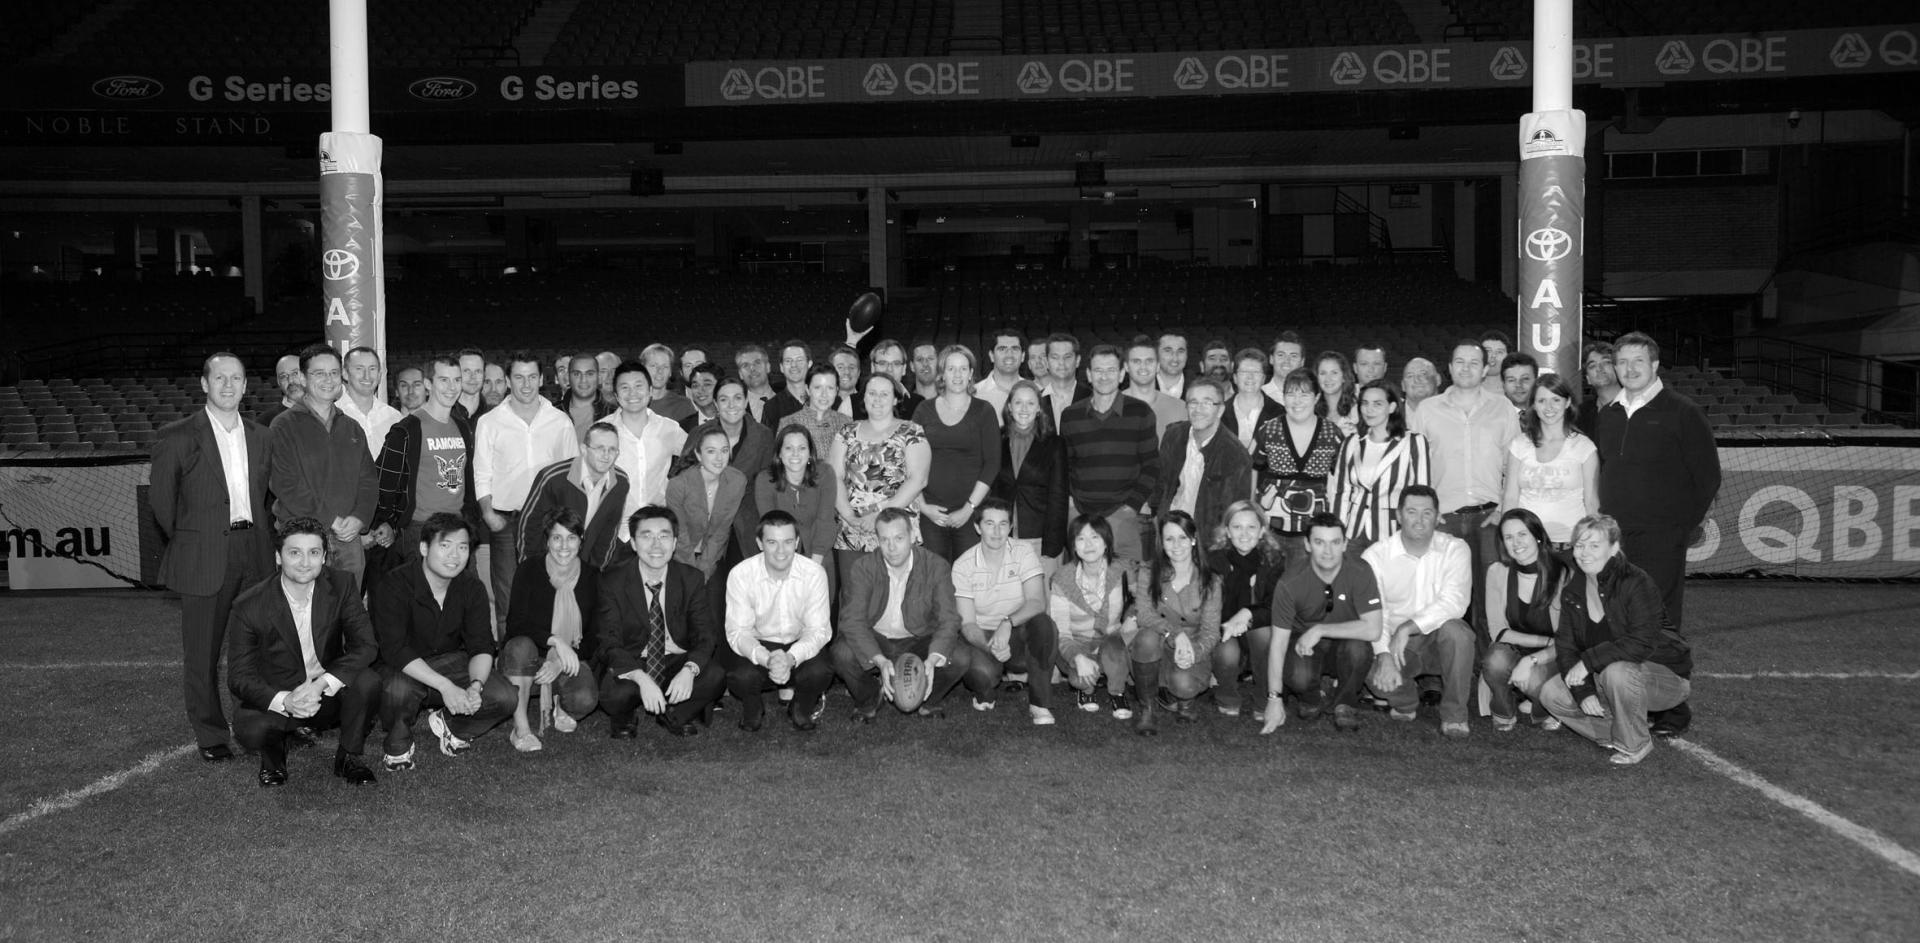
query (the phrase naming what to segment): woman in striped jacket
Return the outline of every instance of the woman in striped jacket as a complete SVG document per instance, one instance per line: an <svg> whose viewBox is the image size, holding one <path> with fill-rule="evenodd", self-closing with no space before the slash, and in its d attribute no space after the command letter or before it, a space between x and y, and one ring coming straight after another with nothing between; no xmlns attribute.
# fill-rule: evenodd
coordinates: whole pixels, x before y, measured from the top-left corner
<svg viewBox="0 0 1920 943"><path fill-rule="evenodd" d="M1340 516L1348 531L1349 554L1357 554L1373 543L1387 538L1397 530L1396 515L1401 493L1408 485L1431 485L1431 470L1428 445L1423 435L1407 431L1403 398L1396 384L1381 378L1362 386L1359 396L1360 428L1345 440L1328 483L1332 510Z"/></svg>

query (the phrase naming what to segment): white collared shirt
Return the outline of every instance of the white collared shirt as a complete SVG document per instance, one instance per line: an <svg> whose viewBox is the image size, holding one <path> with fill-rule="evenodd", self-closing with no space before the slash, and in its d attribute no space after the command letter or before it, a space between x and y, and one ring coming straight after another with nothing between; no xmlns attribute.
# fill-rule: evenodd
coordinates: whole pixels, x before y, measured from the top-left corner
<svg viewBox="0 0 1920 943"><path fill-rule="evenodd" d="M1618 396L1618 400L1621 404L1627 416L1630 417L1649 402L1663 390L1664 384L1657 375L1640 396L1636 397L1623 387Z"/></svg>
<svg viewBox="0 0 1920 943"><path fill-rule="evenodd" d="M1428 441L1433 486L1439 497L1439 510L1443 515L1464 507L1502 501L1507 445L1520 433L1517 411L1504 396L1489 392L1483 387L1478 390L1478 397L1469 407L1458 403L1459 387L1426 399L1410 417L1408 428L1423 435Z"/></svg>
<svg viewBox="0 0 1920 943"><path fill-rule="evenodd" d="M401 412L384 401L376 399L373 409L363 413L350 393L343 393L335 403L341 413L361 426L365 434L370 456L377 462L386 437L391 427L404 418Z"/></svg>
<svg viewBox="0 0 1920 943"><path fill-rule="evenodd" d="M1179 471L1178 485L1170 501L1170 510L1179 510L1190 515L1194 513L1199 486L1204 477L1204 445L1189 431L1187 452L1184 462ZM1219 435L1221 431L1216 426L1212 434Z"/></svg>
<svg viewBox="0 0 1920 943"><path fill-rule="evenodd" d="M1010 386L1003 387L997 378L997 374L991 372L973 387L973 393L975 397L984 401L990 406L997 421L1001 419L1010 393Z"/></svg>
<svg viewBox="0 0 1920 943"><path fill-rule="evenodd" d="M483 414L476 426L473 457L475 500L491 498L491 506L495 512L511 512L524 508L532 481L539 470L553 463L575 457L581 449L572 421L556 407L542 399L536 399L535 416L531 422L521 419L511 400Z"/></svg>
<svg viewBox="0 0 1920 943"><path fill-rule="evenodd" d="M344 685L320 664L315 646L312 622L312 601L315 584L308 584L308 590L301 599L288 589L284 579L279 584L291 612L303 657L305 676L307 680L322 679L325 686L325 694L331 696L337 693ZM292 691L283 691L276 694L269 706L269 710L286 714L285 703Z"/></svg>
<svg viewBox="0 0 1920 943"><path fill-rule="evenodd" d="M636 436L617 411L601 419L615 427L621 440L617 465L628 473L630 486L621 516L622 520L628 519L633 512L646 505L665 503L665 494L671 462L679 454L687 439L687 433L676 423L648 409L642 431Z"/></svg>
<svg viewBox="0 0 1920 943"><path fill-rule="evenodd" d="M764 641L792 645L788 650L796 662L804 662L820 654L831 638L828 583L823 566L797 552L785 577L776 579L767 572L764 554L757 554L737 564L727 577L725 634L728 645L739 655L762 667L767 665L770 652L760 643Z"/></svg>
<svg viewBox="0 0 1920 943"><path fill-rule="evenodd" d="M1470 550L1464 540L1436 530L1426 554L1417 557L1408 552L1399 533L1368 547L1361 556L1373 569L1380 590L1383 632L1372 644L1376 653L1388 652L1394 631L1402 622L1413 621L1421 634L1431 634L1448 620L1466 618L1471 590Z"/></svg>
<svg viewBox="0 0 1920 943"><path fill-rule="evenodd" d="M896 568L882 560L888 579L889 586L887 601L881 617L874 624L874 631L881 636L892 639L905 639L911 637L911 633L906 629L902 611L906 585L913 568L912 556L910 554L904 566Z"/></svg>
<svg viewBox="0 0 1920 943"><path fill-rule="evenodd" d="M249 459L246 441L244 420L236 416L233 430L227 430L209 406L207 413L219 453L230 505L230 522L252 521L249 484Z"/></svg>

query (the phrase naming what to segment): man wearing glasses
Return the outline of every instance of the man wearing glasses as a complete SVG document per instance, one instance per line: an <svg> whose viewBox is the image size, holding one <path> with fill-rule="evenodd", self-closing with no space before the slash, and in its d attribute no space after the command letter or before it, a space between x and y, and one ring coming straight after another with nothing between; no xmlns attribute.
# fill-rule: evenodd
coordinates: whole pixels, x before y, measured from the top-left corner
<svg viewBox="0 0 1920 943"><path fill-rule="evenodd" d="M872 349L869 361L871 372L891 376L900 381L902 387L912 389L915 384L908 380L908 355L904 346L896 340L882 339ZM904 401L895 407L895 416L912 416L924 398L916 392L909 392ZM854 418L865 419L864 397L855 396L853 400Z"/></svg>
<svg viewBox="0 0 1920 943"><path fill-rule="evenodd" d="M1271 733L1286 721L1281 689L1294 698L1296 715L1307 721L1331 711L1335 728L1343 732L1360 729L1359 699L1373 656L1373 644L1382 634L1381 596L1372 566L1363 560L1347 558L1344 526L1339 516L1323 510L1310 517L1307 542L1310 564L1283 578L1274 591L1271 611L1276 630L1268 654L1268 691L1262 733ZM1330 707L1320 680L1330 674L1337 683Z"/></svg>

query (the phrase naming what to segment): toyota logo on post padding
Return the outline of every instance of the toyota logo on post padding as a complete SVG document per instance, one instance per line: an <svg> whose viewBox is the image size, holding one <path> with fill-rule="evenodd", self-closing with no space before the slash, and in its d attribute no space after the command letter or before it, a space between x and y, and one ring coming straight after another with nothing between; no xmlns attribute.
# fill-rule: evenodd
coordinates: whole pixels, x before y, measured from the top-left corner
<svg viewBox="0 0 1920 943"><path fill-rule="evenodd" d="M92 90L95 95L102 98L117 101L139 101L159 97L164 91L165 85L155 78L137 75L117 75L102 78L93 83Z"/></svg>
<svg viewBox="0 0 1920 943"><path fill-rule="evenodd" d="M323 275L327 280L338 281L351 278L357 274L360 262L356 255L346 250L334 248L325 250L322 257Z"/></svg>
<svg viewBox="0 0 1920 943"><path fill-rule="evenodd" d="M1553 227L1546 227L1534 231L1526 239L1525 250L1528 257L1541 262L1554 262L1566 257L1572 252L1572 239L1568 233Z"/></svg>

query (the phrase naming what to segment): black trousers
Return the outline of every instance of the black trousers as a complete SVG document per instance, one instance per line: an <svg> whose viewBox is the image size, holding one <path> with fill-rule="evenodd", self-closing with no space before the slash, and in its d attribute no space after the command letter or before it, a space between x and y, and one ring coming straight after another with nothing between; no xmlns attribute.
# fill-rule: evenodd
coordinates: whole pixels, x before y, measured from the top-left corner
<svg viewBox="0 0 1920 943"><path fill-rule="evenodd" d="M187 718L200 748L227 745L229 734L218 677L226 629L234 599L240 590L263 578L263 562L250 558L251 532L235 531L227 535L227 566L220 586L210 595L181 594L184 700Z"/></svg>
<svg viewBox="0 0 1920 943"><path fill-rule="evenodd" d="M677 727L692 721L719 699L726 682L726 675L717 664L710 664L695 677L688 699L678 704L669 704L662 717L664 723ZM601 679L599 691L600 703L615 727L633 722L641 705L641 692L638 684L607 671ZM669 681L686 665L687 654L666 656L664 675Z"/></svg>
<svg viewBox="0 0 1920 943"><path fill-rule="evenodd" d="M1683 602L1688 530L1675 527L1628 527L1623 522L1621 544L1628 560L1647 572L1660 588L1667 613L1676 629L1683 629Z"/></svg>
<svg viewBox="0 0 1920 943"><path fill-rule="evenodd" d="M764 710L762 695L767 688L774 686L768 670L733 651L731 646L723 641L717 646L715 659L723 670L726 690L743 704L743 721L758 720ZM795 691L792 709L796 716L811 714L833 680L834 673L827 651L823 650L812 658L795 666L788 681ZM789 645L760 642L769 652L788 650Z"/></svg>
<svg viewBox="0 0 1920 943"><path fill-rule="evenodd" d="M383 682L379 672L369 667L341 679L346 685L333 696L322 698L320 707L312 717L297 718L245 705L237 705L234 714L234 732L236 740L247 750L271 749L283 752L285 739L295 728L304 726L316 732L339 727L339 749L350 754L362 754L380 702Z"/></svg>

